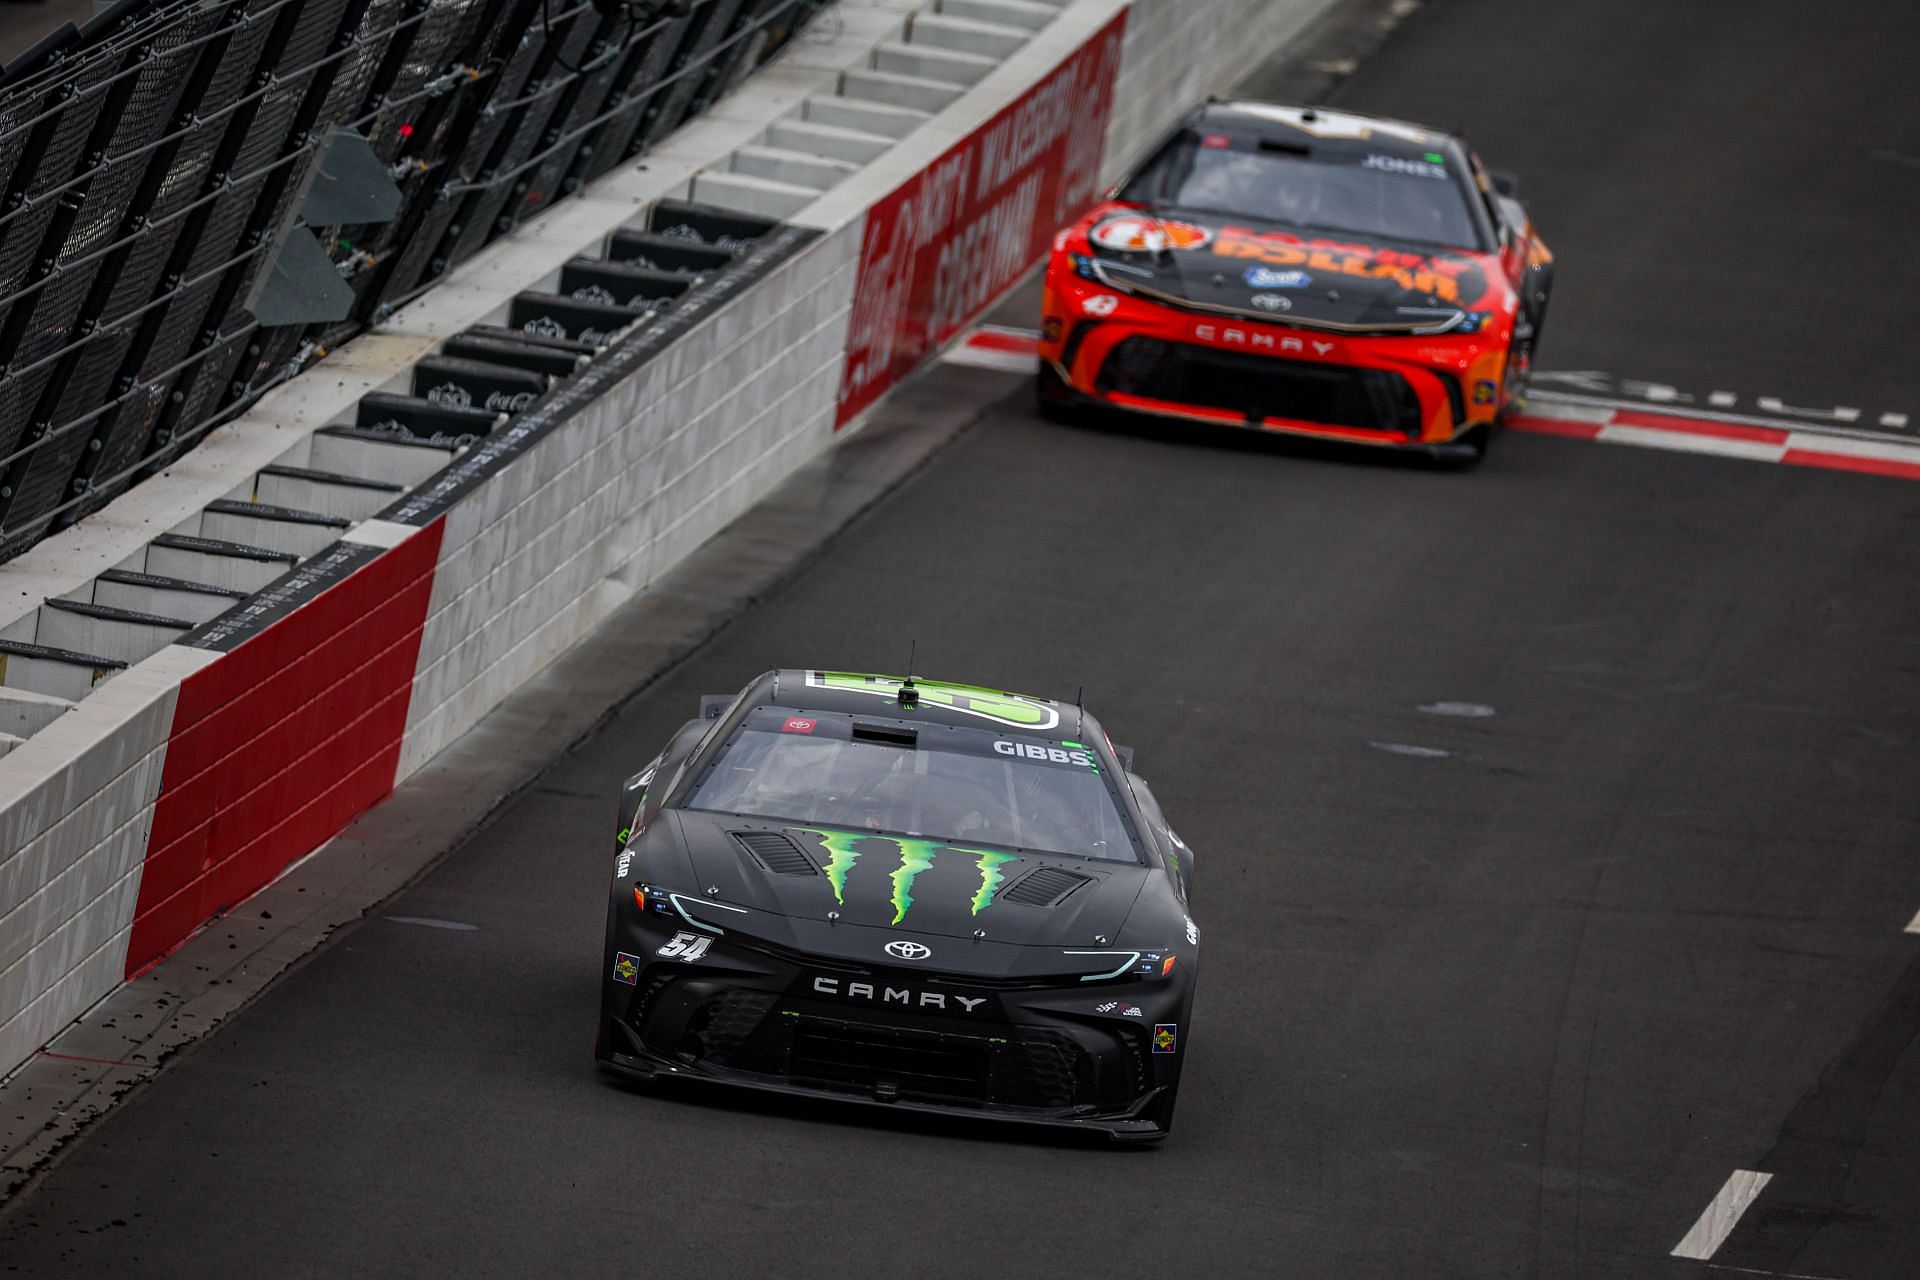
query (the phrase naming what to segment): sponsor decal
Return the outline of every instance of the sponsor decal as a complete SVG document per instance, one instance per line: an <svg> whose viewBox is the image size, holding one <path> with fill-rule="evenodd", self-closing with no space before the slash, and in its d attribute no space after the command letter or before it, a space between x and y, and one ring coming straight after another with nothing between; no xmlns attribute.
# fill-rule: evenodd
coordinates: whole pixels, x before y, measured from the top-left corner
<svg viewBox="0 0 1920 1280"><path fill-rule="evenodd" d="M923 703L934 703L956 712L1019 728L1046 730L1059 724L1059 713L1051 704L1019 695L973 687L917 679L915 686ZM806 674L806 687L863 693L891 700L897 699L903 681L892 677L854 673L810 671Z"/></svg>
<svg viewBox="0 0 1920 1280"><path fill-rule="evenodd" d="M535 398L534 393L525 391L511 394L497 391L489 393L485 402L485 407L496 412L518 413L530 405Z"/></svg>
<svg viewBox="0 0 1920 1280"><path fill-rule="evenodd" d="M1144 1017L1143 1012L1138 1006L1115 1000L1110 1000L1094 1007L1097 1013L1128 1017Z"/></svg>
<svg viewBox="0 0 1920 1280"><path fill-rule="evenodd" d="M924 960L931 956L931 948L917 942L906 940L896 940L888 943L883 948L888 955L905 960Z"/></svg>
<svg viewBox="0 0 1920 1280"><path fill-rule="evenodd" d="M1185 918L1185 931L1187 940L1190 945L1197 945L1199 940L1199 932L1197 926L1190 916Z"/></svg>
<svg viewBox="0 0 1920 1280"><path fill-rule="evenodd" d="M1273 311L1284 311L1291 309L1291 301L1283 295L1272 293L1261 293L1253 295L1251 300L1254 306L1264 310Z"/></svg>
<svg viewBox="0 0 1920 1280"><path fill-rule="evenodd" d="M522 327L522 331L532 336L565 339L569 335L566 327L550 317L540 316L526 322Z"/></svg>
<svg viewBox="0 0 1920 1280"><path fill-rule="evenodd" d="M1433 159L1439 153L1429 153L1429 159L1420 160L1375 153L1366 156L1359 167L1375 170L1431 179L1445 180L1448 175L1444 163Z"/></svg>
<svg viewBox="0 0 1920 1280"><path fill-rule="evenodd" d="M1158 252L1168 250L1191 250L1203 248L1213 239L1213 232L1206 227L1187 221L1134 213L1125 213L1105 219L1092 228L1088 237L1095 246L1115 251Z"/></svg>
<svg viewBox="0 0 1920 1280"><path fill-rule="evenodd" d="M910 891L915 880L942 853L964 854L976 860L980 881L971 901L971 914L978 915L990 905L1004 877L1001 866L1018 858L1013 853L948 846L934 841L839 830L790 827L791 830L818 837L828 854L824 872L838 904L845 905L846 882L862 854L861 844L891 845L901 861L890 877L893 889L891 901L896 911L890 923L897 925L903 921L914 900Z"/></svg>
<svg viewBox="0 0 1920 1280"><path fill-rule="evenodd" d="M623 851L616 860L616 877L622 879L628 875L635 855L632 851ZM624 843L627 834L624 830L620 837Z"/></svg>
<svg viewBox="0 0 1920 1280"><path fill-rule="evenodd" d="M1338 350L1338 343L1332 340L1281 335L1210 323L1199 323L1194 326L1194 337L1201 341L1258 350L1307 354L1326 357Z"/></svg>
<svg viewBox="0 0 1920 1280"><path fill-rule="evenodd" d="M1477 405L1490 405L1495 403L1497 399L1497 391L1496 384L1489 380L1477 380L1474 385L1473 394L1473 402Z"/></svg>
<svg viewBox="0 0 1920 1280"><path fill-rule="evenodd" d="M1042 339L1046 342L1056 342L1061 338L1063 331L1062 319L1058 317L1047 317L1044 321L1042 329Z"/></svg>
<svg viewBox="0 0 1920 1280"><path fill-rule="evenodd" d="M599 284L591 284L575 290L569 295L578 300L607 305L617 305L617 300L611 292Z"/></svg>
<svg viewBox="0 0 1920 1280"><path fill-rule="evenodd" d="M1313 278L1309 273L1297 270L1277 270L1262 266L1248 267L1242 278L1249 287L1257 289L1303 289L1311 286Z"/></svg>
<svg viewBox="0 0 1920 1280"><path fill-rule="evenodd" d="M783 732L792 733L809 734L813 733L816 726L816 721L810 718L796 717L789 717L783 725Z"/></svg>
<svg viewBox="0 0 1920 1280"><path fill-rule="evenodd" d="M1082 309L1085 314L1099 318L1112 315L1119 307L1119 298L1109 294L1093 295L1082 302Z"/></svg>
<svg viewBox="0 0 1920 1280"><path fill-rule="evenodd" d="M613 969L613 979L628 985L636 985L640 958L631 954L622 952L617 954Z"/></svg>
<svg viewBox="0 0 1920 1280"><path fill-rule="evenodd" d="M471 407L471 394L463 387L454 383L447 383L429 390L425 398L434 403L451 407L462 408Z"/></svg>
<svg viewBox="0 0 1920 1280"><path fill-rule="evenodd" d="M969 1014L974 1013L985 1001L985 997L967 997L949 993L890 986L829 976L816 976L812 982L812 990L818 994L851 1000L862 1000L884 1005L895 1004L910 1008L956 1009Z"/></svg>
<svg viewBox="0 0 1920 1280"><path fill-rule="evenodd" d="M835 425L844 426L985 309L1044 256L1057 229L1075 220L1100 197L1103 154L1128 15L1122 11L1041 82L938 157L871 209L866 217Z"/></svg>
<svg viewBox="0 0 1920 1280"><path fill-rule="evenodd" d="M1225 149L1230 147L1232 140L1230 136L1225 134L1209 134L1202 137L1202 147L1209 149Z"/></svg>
<svg viewBox="0 0 1920 1280"><path fill-rule="evenodd" d="M697 961L705 955L713 942L710 935L681 932L657 949L656 955L689 963Z"/></svg>
<svg viewBox="0 0 1920 1280"><path fill-rule="evenodd" d="M1152 1043L1152 1052L1156 1054L1171 1054L1177 1051L1177 1024L1155 1024Z"/></svg>
<svg viewBox="0 0 1920 1280"><path fill-rule="evenodd" d="M1052 747L1040 743L997 740L992 745L995 752L1004 755L1055 763L1076 765L1090 768L1095 767L1091 756L1086 750L1069 750L1064 747Z"/></svg>
<svg viewBox="0 0 1920 1280"><path fill-rule="evenodd" d="M1305 269L1311 278L1315 275L1391 280L1403 289L1458 304L1472 303L1487 291L1485 276L1470 259L1447 254L1430 255L1401 249L1321 237L1302 237L1285 231L1260 232L1232 225L1221 228L1210 249L1215 256L1249 261L1269 267Z"/></svg>

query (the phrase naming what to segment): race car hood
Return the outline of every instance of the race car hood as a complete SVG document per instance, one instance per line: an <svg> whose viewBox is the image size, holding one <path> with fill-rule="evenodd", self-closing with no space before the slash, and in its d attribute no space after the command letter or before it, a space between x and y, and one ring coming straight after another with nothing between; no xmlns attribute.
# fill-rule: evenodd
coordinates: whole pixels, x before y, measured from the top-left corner
<svg viewBox="0 0 1920 1280"><path fill-rule="evenodd" d="M1345 329L1429 331L1460 312L1489 309L1499 299L1489 261L1481 255L1402 242L1310 231L1248 218L1223 218L1169 207L1151 208L1114 204L1096 211L1084 226L1095 276L1118 291L1200 310L1241 315L1270 322Z"/></svg>
<svg viewBox="0 0 1920 1280"><path fill-rule="evenodd" d="M803 920L836 922L954 938L983 936L995 942L1019 945L1094 945L1096 938L1116 938L1150 874L1144 865L1003 850L901 836L745 819L682 809L674 813L702 893L715 888L714 900Z"/></svg>

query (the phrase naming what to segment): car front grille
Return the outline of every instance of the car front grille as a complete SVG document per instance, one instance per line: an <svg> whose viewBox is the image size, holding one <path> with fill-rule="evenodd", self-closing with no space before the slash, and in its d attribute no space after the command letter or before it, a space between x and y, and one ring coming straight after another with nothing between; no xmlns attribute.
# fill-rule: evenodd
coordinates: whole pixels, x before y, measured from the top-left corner
<svg viewBox="0 0 1920 1280"><path fill-rule="evenodd" d="M1250 419L1279 418L1330 425L1397 432L1414 439L1421 431L1421 406L1409 381L1391 371L1282 359L1134 336L1121 341L1106 358L1097 377L1097 390L1234 412Z"/></svg>
<svg viewBox="0 0 1920 1280"><path fill-rule="evenodd" d="M904 1097L921 1097L945 1102L1060 1109L1093 1100L1083 1086L1091 1083L1093 1072L1087 1054L1066 1035L1042 1029L999 1028L1005 1035L949 1033L820 1018L802 1018L795 1027L790 1072L798 1079L870 1090L892 1090Z"/></svg>
<svg viewBox="0 0 1920 1280"><path fill-rule="evenodd" d="M790 1079L801 1084L964 1106L993 1106L1057 1110L1090 1105L1106 1111L1125 1106L1147 1086L1146 1043L1141 1028L1118 1025L1097 1031L999 1023L960 1025L929 1018L908 1018L895 1022L844 1017L820 1004L749 988L727 987L669 998L663 989L686 979L676 973L642 988L634 1020L648 1044L685 1062Z"/></svg>

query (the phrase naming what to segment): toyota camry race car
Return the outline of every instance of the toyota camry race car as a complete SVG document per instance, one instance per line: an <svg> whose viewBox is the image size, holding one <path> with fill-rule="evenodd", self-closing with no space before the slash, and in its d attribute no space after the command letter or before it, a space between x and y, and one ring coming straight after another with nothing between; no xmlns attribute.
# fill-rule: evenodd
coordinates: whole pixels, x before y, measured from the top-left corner
<svg viewBox="0 0 1920 1280"><path fill-rule="evenodd" d="M685 1077L856 1101L1075 1127L1122 1139L1156 1139L1169 1131L1189 1037L1199 935L1188 911L1193 857L1094 718L1075 705L973 687L864 674L787 670L763 674L736 696L716 696L623 791L605 946L597 1059L610 1072L651 1080Z"/></svg>
<svg viewBox="0 0 1920 1280"><path fill-rule="evenodd" d="M1476 460L1503 416L1519 407L1548 303L1553 259L1505 177L1496 180L1455 137L1409 124L1312 108L1235 103L1209 105L1186 119L1112 198L1058 236L1046 271L1038 391L1042 409L1056 418L1092 402L1131 410Z"/></svg>

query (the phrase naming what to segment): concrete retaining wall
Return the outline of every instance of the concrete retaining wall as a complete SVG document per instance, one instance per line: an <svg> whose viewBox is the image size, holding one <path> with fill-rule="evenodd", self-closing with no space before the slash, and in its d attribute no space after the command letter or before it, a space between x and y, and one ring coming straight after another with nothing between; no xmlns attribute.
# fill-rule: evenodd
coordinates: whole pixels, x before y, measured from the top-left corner
<svg viewBox="0 0 1920 1280"><path fill-rule="evenodd" d="M373 519L239 608L131 667L0 758L0 1074L11 1070L92 1003L321 844L495 707L500 700L833 440L868 213L1061 68L1118 18L1125 29L1101 173L1110 181L1194 102L1225 87L1326 7L1331 0L1062 0L1040 34L886 154L790 218L823 234L689 330L675 344L424 522ZM593 206L593 195L528 228L534 253L556 253L540 240ZM1039 23L1041 0L971 0L976 8ZM845 1L851 22L865 9L899 11L899 0ZM783 92L777 66L745 92ZM497 270L497 252L476 269Z"/></svg>

